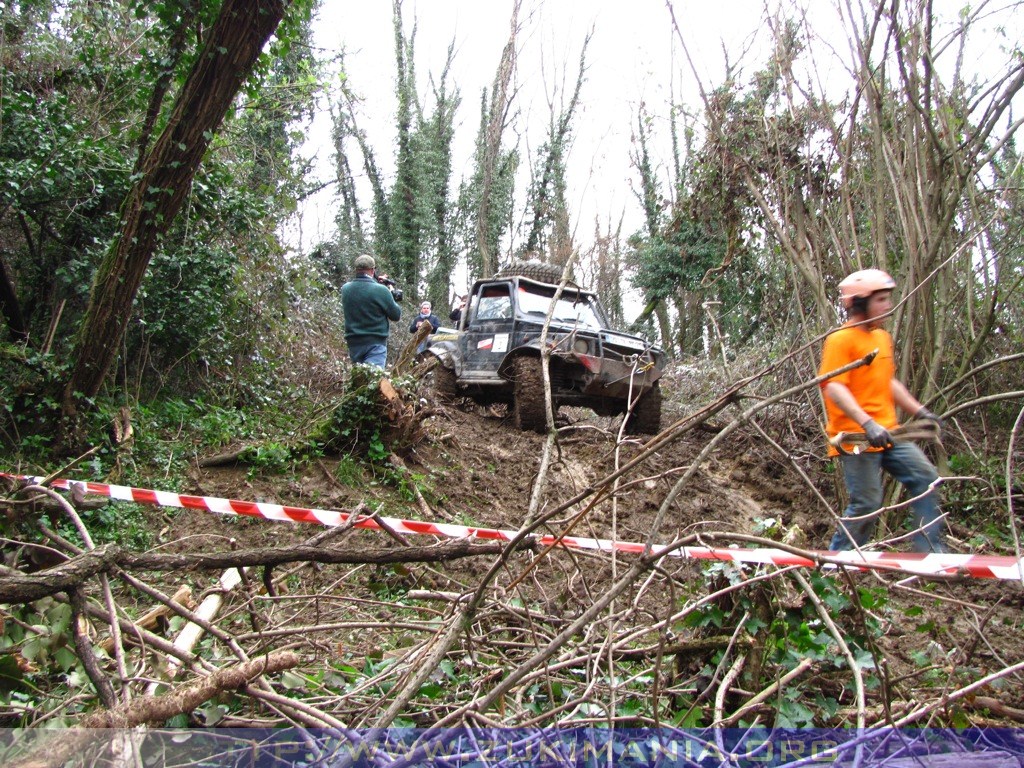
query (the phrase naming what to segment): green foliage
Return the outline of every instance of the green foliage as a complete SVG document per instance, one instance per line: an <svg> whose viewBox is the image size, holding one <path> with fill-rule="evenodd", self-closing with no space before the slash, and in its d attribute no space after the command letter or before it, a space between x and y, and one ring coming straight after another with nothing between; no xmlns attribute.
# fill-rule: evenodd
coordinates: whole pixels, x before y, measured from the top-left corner
<svg viewBox="0 0 1024 768"><path fill-rule="evenodd" d="M816 726L820 713L813 710L805 704L804 693L793 688L789 688L783 692L781 699L777 703L776 715L774 725L778 728L786 729L811 728ZM833 700L830 705L833 709L836 708Z"/></svg>
<svg viewBox="0 0 1024 768"><path fill-rule="evenodd" d="M418 215L422 222L420 252L425 255L416 284L426 277L426 292L424 297L441 307L447 303L452 275L456 267L456 253L453 233L455 213L454 201L450 199L449 189L452 172L452 143L454 139L455 118L460 102L459 90L448 93L447 69L435 93L436 103L433 113L427 118L422 118L415 138L422 193L417 199Z"/></svg>
<svg viewBox="0 0 1024 768"><path fill-rule="evenodd" d="M175 398L139 404L134 414L135 423L135 436L132 444L122 451L118 461L125 482L152 482L148 476L153 466L163 469L162 487L177 487L185 482L188 463L196 453L218 450L264 433L259 429L260 420L251 418L242 411L217 405L198 397L187 400Z"/></svg>
<svg viewBox="0 0 1024 768"><path fill-rule="evenodd" d="M7 455L11 466L45 466L54 441L55 431L52 426L60 421L61 409L56 397L64 369L52 355L41 354L22 346L8 345L0 349L0 456Z"/></svg>
<svg viewBox="0 0 1024 768"><path fill-rule="evenodd" d="M781 585L761 582L741 587L718 600L707 602L686 616L684 623L689 628L706 632L731 635L738 631L749 638L761 657L753 666L763 670L761 676L772 679L794 668L804 659L812 659L839 672L847 667L846 658L838 650L836 641L811 601L790 596L783 599L775 593ZM814 592L834 621L838 624L859 668L867 673L868 686L879 684L872 671L875 667L872 648L884 630L876 617L888 611L888 592L883 588L859 588L853 596L833 577L812 571L807 575ZM813 691L799 683L786 687L778 704L775 727L806 727L826 725L828 713L836 711L838 703L830 697ZM715 563L705 568L708 588L720 588L726 583L741 585L750 568L730 563ZM752 687L764 686L765 679L748 681Z"/></svg>
<svg viewBox="0 0 1024 768"><path fill-rule="evenodd" d="M166 439L172 436L186 437L187 441L207 449L217 449L238 441L262 435L259 426L260 420L243 410L225 407L206 401L202 396L189 399L170 398L139 405L139 416L144 430L149 434L160 435Z"/></svg>
<svg viewBox="0 0 1024 768"><path fill-rule="evenodd" d="M386 462L390 452L385 445L377 438L367 447L366 456L372 466L374 477L372 484L394 488L402 502L415 502L419 493L429 503L438 501L438 497L431 483L428 475L414 472L403 466L399 466ZM343 455L342 462L350 458Z"/></svg>
<svg viewBox="0 0 1024 768"><path fill-rule="evenodd" d="M43 339L61 301L68 301L63 311L73 319L82 306L90 274L81 282L83 258L89 259L96 245L108 241L117 223L116 206L127 187L129 168L116 143L95 136L97 128L79 109L72 96L55 90L41 93L21 82L14 72L5 70L0 77L0 90L5 94L0 103L0 225L29 236L9 240L2 257L10 274L17 276L18 308L26 337Z"/></svg>
<svg viewBox="0 0 1024 768"><path fill-rule="evenodd" d="M721 233L708 231L692 220L677 218L667 224L665 234L649 240L633 239L634 252L632 257L637 269L633 283L650 297L664 300L680 290L699 291L701 281L708 270L718 266L725 257L725 242Z"/></svg>
<svg viewBox="0 0 1024 768"><path fill-rule="evenodd" d="M70 692L88 685L88 679L76 656L71 626L72 612L70 605L45 598L30 604L5 606L5 615L0 636L0 705L7 713L0 721L7 727L21 726L33 722L41 713L54 711L54 707L63 706ZM68 724L64 717L57 717L56 724Z"/></svg>
<svg viewBox="0 0 1024 768"><path fill-rule="evenodd" d="M661 340L667 348L682 354L703 355L708 330L736 346L745 344L756 331L769 271L764 268L753 237L740 235L743 230L753 229L756 223L741 216L740 197L723 197L708 177L718 156L692 152L675 158L678 177L671 207L663 197L648 150L649 126L642 114L637 124L638 148L633 159L641 175L641 188L635 193L645 212L644 226L628 239L627 261L633 270L630 280L652 310L658 304L675 309L674 337ZM711 328L708 307L713 307L715 328ZM758 280L747 279L757 272Z"/></svg>
<svg viewBox="0 0 1024 768"><path fill-rule="evenodd" d="M312 444L327 454L340 455L359 449L373 465L386 461L391 452L402 447L390 444L390 425L380 400L379 390L381 379L385 377L384 371L373 366L355 365L345 393L330 416L312 431L310 438ZM400 396L411 397L415 396L417 381L411 377L389 379Z"/></svg>
<svg viewBox="0 0 1024 768"><path fill-rule="evenodd" d="M97 261L110 247L118 229L120 206L134 180L137 160L163 128L174 100L201 47L200 33L209 29L219 13L220 3L198 4L182 0L121 6L76 1L21 4L5 20L5 63L0 90L0 227L8 234L2 254L4 274L12 279L17 301L5 305L5 317L14 339L40 350L44 340L58 358L72 346ZM119 366L125 386L144 401L164 387L184 393L223 383L239 388L243 379L259 380L250 369L254 345L267 346L280 331L296 300L291 285L316 288L315 283L294 279L277 240L278 227L302 193L302 162L296 151L304 136L294 123L309 115L321 83L308 41L311 0L292 3L256 78L245 109L228 117L188 195L184 211L161 242L140 290ZM56 433L47 414L36 431L18 430L18 441Z"/></svg>
<svg viewBox="0 0 1024 768"><path fill-rule="evenodd" d="M272 440L247 449L243 451L239 459L250 467L250 473L282 474L292 468L294 460L293 450L284 444Z"/></svg>
<svg viewBox="0 0 1024 768"><path fill-rule="evenodd" d="M128 549L144 551L154 544L152 518L161 514L155 507L121 502L112 502L98 507L80 510L79 515L95 544L116 543ZM66 538L73 541L79 541L80 537L71 522L63 518L55 527Z"/></svg>
<svg viewBox="0 0 1024 768"><path fill-rule="evenodd" d="M201 232L173 254L162 251L155 255L150 266L153 279L146 281L140 289L137 304L138 321L130 327L127 342L131 351L147 349L159 355L160 369L172 370L174 361L193 356L198 359L206 355L214 359L223 357L228 334L224 321L231 316L225 310L230 310L236 285L235 272L238 267L235 255L212 239L203 241Z"/></svg>
<svg viewBox="0 0 1024 768"><path fill-rule="evenodd" d="M971 537L968 542L972 552L1010 550L1014 548L1013 534L1007 514L1005 458L993 454L960 453L949 456L950 474L974 479L943 485L943 506L965 520L970 519Z"/></svg>
<svg viewBox="0 0 1024 768"><path fill-rule="evenodd" d="M362 465L351 454L341 455L335 469L333 475L337 481L348 487L357 488L364 482L364 473Z"/></svg>
<svg viewBox="0 0 1024 768"><path fill-rule="evenodd" d="M269 91L272 99L279 103L291 103L292 119L298 118L299 113L312 109L314 96L321 90L319 67L311 54L312 15L319 0L291 0L281 21L267 49L261 55L253 77L247 82L246 95L250 101L259 101L267 98Z"/></svg>
<svg viewBox="0 0 1024 768"><path fill-rule="evenodd" d="M121 405L104 399L96 403L94 415L88 425L93 443L102 447L85 466L93 480L104 482L115 482L152 487L154 467L160 471L159 487L172 490L186 484L189 463L197 454L219 451L228 446L256 440L265 441L267 448L255 452L254 462L262 469L276 468L289 462L288 449L274 439L281 432L277 422L288 419L288 413L278 412L257 415L237 408L220 405L200 397L187 399L172 398L137 404L130 414L133 427L133 440L117 447L109 444L106 434ZM118 504L94 519L101 529L109 527L113 534L120 525L131 531L135 525L131 518L135 505ZM152 509L141 508L141 515L153 515Z"/></svg>

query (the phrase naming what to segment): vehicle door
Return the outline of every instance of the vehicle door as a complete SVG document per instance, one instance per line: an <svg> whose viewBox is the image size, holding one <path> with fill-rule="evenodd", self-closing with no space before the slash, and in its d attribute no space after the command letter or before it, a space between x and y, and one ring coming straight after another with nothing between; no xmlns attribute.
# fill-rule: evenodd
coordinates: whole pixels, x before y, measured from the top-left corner
<svg viewBox="0 0 1024 768"><path fill-rule="evenodd" d="M464 366L462 380L501 381L497 373L498 366L509 349L514 322L511 291L509 282L480 283L471 299L468 309L469 314L462 337Z"/></svg>

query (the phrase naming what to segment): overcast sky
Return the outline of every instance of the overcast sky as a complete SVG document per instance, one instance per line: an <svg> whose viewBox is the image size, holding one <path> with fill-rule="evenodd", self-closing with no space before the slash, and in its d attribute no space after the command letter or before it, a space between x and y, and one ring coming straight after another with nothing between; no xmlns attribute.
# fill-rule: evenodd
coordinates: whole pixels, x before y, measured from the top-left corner
<svg viewBox="0 0 1024 768"><path fill-rule="evenodd" d="M668 133L664 118L673 87L687 104L698 104L696 84L681 56L665 0L523 0L516 80L520 130L526 131L520 150L533 152L544 134L550 113L548 98L566 99L574 84L581 49L588 31L593 33L587 56L588 65L570 158L570 203L576 211L577 240L591 242L595 218L617 221L625 210L629 232L640 220L639 208L629 189L636 179L629 166L630 139L639 105L646 101L667 152ZM421 95L426 93L428 75L440 73L450 43L456 50L452 79L464 99L458 118L453 185L470 170L471 152L478 124L480 92L492 84L509 29L512 0L406 0L402 11L408 33L416 22L416 65ZM394 152L395 72L391 1L385 0L327 0L315 26L315 42L325 54L345 48L348 82L365 99L361 126L369 135L382 168L389 173ZM714 82L721 78L724 45L735 61L760 26L764 0L720 0L716 3L674 0L675 17L704 77ZM329 191L305 206L299 247L308 248L332 233L333 193ZM330 121L325 108L310 131L307 152L316 152L323 179L332 176Z"/></svg>
<svg viewBox="0 0 1024 768"><path fill-rule="evenodd" d="M643 223L640 207L631 191L638 181L629 161L632 133L640 103L651 113L655 157L665 166L670 158L670 142L666 114L672 98L694 109L701 105L696 78L682 54L681 33L705 88L718 86L723 76L726 51L734 69L739 64L743 83L764 63L771 36L763 23L766 5L774 10L780 0L673 0L672 7L680 31L677 35L665 0L522 0L514 106L523 159L516 214L524 204L525 169L546 133L550 98L561 104L573 87L584 38L593 31L587 57L588 66L569 158L569 201L573 210L576 242L586 248L593 242L595 216L601 220L602 231L625 214L624 234L629 235ZM407 35L416 23L415 61L421 99L430 108L427 78L440 73L450 43L457 49L451 80L461 92L462 104L456 125L453 190L470 170L473 142L477 131L481 90L491 86L508 35L512 0L404 0L403 14ZM395 66L391 0L325 0L315 25L315 42L324 57L345 48L348 83L363 99L360 126L371 139L380 168L390 176L394 158ZM846 7L845 0L784 0L787 15L802 7L822 44L815 45L809 71L796 73L818 90L828 82L848 88L853 79L843 68L852 55L836 5ZM301 226L286 234L292 245L306 251L332 234L335 207L333 186L302 206ZM327 102L309 130L306 152L317 156L319 178L329 181L334 173ZM971 38L984 49L965 52L968 71L986 57L994 57L998 70L1006 66L1001 36L982 32ZM936 0L935 10L954 24L961 0ZM994 14L991 24L1005 23L1005 14ZM997 1L985 10L1004 10ZM945 60L955 60L955 51L946 51ZM1019 41L1020 27L1009 34Z"/></svg>

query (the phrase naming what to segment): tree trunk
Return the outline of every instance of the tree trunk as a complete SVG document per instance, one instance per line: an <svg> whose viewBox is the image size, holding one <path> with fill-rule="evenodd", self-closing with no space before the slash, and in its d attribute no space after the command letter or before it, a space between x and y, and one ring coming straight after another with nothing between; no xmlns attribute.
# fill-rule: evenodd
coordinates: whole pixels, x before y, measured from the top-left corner
<svg viewBox="0 0 1024 768"><path fill-rule="evenodd" d="M668 311L664 301L658 301L654 309L663 342L663 347L670 356L676 357L674 339L673 340L672 326Z"/></svg>
<svg viewBox="0 0 1024 768"><path fill-rule="evenodd" d="M180 209L207 148L246 77L250 74L264 45L280 23L285 7L284 0L224 0L219 16L173 108L169 122L141 166L140 177L123 203L120 233L97 270L74 356L74 367L62 395L65 413L74 415L78 399L95 397L115 360L132 311L135 297L160 238L169 228Z"/></svg>
<svg viewBox="0 0 1024 768"><path fill-rule="evenodd" d="M28 331L16 292L13 280L5 264L4 259L0 257L0 314L3 318L13 341L21 343L28 341Z"/></svg>

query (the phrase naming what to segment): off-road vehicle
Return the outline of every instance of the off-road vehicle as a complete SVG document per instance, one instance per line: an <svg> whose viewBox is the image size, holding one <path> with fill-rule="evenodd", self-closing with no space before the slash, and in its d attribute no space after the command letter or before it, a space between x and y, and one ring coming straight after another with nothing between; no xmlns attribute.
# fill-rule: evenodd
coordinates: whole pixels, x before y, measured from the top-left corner
<svg viewBox="0 0 1024 768"><path fill-rule="evenodd" d="M553 405L587 406L600 415L626 414L631 398L634 403L626 425L627 433L652 435L660 430L661 398L659 383L664 361L663 351L643 338L611 329L597 295L572 283L566 285L552 308L560 277L560 269L537 262L519 262L490 278L478 280L471 289L466 306L455 328L440 328L430 339L426 352L440 359L434 373L436 393L443 401L465 396L481 404L508 403L516 428L543 432L546 427L545 401L541 357L541 336L547 316L551 313L546 342L551 351L549 368Z"/></svg>

